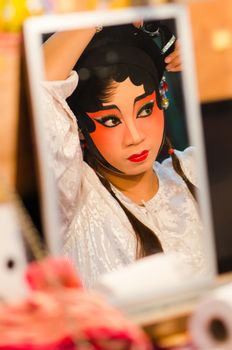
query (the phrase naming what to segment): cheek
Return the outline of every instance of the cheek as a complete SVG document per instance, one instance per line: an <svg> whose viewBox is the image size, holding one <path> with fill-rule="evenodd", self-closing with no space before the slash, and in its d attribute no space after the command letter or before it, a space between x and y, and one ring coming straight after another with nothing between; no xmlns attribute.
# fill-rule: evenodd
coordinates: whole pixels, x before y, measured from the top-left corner
<svg viewBox="0 0 232 350"><path fill-rule="evenodd" d="M116 145L118 149L119 140L120 136L119 127L111 128L107 128L103 126L98 124L97 126L96 124L96 129L92 134L91 132L91 137L95 145L98 149L102 155L107 154L112 152L112 149L115 149Z"/></svg>
<svg viewBox="0 0 232 350"><path fill-rule="evenodd" d="M160 144L162 140L163 136L164 128L164 115L162 110L158 110L149 117L143 119L144 121L143 128L144 126L144 133L149 137L153 139L151 140L157 141L157 144Z"/></svg>

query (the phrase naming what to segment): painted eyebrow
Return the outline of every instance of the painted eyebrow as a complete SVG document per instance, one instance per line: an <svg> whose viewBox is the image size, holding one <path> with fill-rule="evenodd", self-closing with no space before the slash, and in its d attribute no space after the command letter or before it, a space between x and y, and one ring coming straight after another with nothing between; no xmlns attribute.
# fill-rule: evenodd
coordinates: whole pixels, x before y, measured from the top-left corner
<svg viewBox="0 0 232 350"><path fill-rule="evenodd" d="M146 97L151 95L154 93L149 94L151 93L145 93L135 98L134 103L134 104L138 101L145 98Z"/></svg>
<svg viewBox="0 0 232 350"><path fill-rule="evenodd" d="M119 110L119 108L115 105L109 105L105 106L103 106L102 105L101 110L116 109Z"/></svg>
<svg viewBox="0 0 232 350"><path fill-rule="evenodd" d="M136 102L140 100L145 98L146 97L150 95L152 95L152 92L151 94L149 93L145 93L141 95L136 97L134 100L134 106ZM103 110L116 109L120 111L118 107L115 105L109 105L105 106L102 106L101 110Z"/></svg>

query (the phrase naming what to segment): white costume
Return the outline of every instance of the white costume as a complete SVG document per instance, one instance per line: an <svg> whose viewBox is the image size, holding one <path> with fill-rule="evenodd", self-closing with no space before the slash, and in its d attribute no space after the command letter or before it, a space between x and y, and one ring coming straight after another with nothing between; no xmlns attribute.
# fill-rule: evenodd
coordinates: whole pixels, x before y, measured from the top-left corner
<svg viewBox="0 0 232 350"><path fill-rule="evenodd" d="M82 152L80 146L76 120L65 99L70 95L76 86L78 78L76 73L72 73L66 81L44 82L45 91L43 104L47 128L49 132L49 142L52 152L51 167L54 172L60 194L60 205L62 214L64 234L64 241L63 254L73 261L85 285L90 288L100 275L135 261L136 245L135 233L127 217L116 201L101 183L94 171L82 159ZM113 189L123 204L143 222L154 231L159 238L165 253L170 252L180 252L194 274L201 273L205 270L205 263L201 242L202 229L199 217L197 205L186 185L173 169L169 158L161 164L155 161L154 166L159 182L159 189L155 196L141 206L133 202L120 192L114 188ZM189 147L183 152L177 152L186 176L196 185L196 180L194 172L193 155L193 148Z"/></svg>

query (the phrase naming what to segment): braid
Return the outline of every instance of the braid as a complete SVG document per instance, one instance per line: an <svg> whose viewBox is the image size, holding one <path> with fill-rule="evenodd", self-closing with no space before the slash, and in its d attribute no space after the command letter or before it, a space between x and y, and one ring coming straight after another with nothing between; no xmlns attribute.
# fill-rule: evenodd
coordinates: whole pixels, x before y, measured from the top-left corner
<svg viewBox="0 0 232 350"><path fill-rule="evenodd" d="M129 211L118 198L112 189L108 180L97 173L100 180L103 185L109 192L112 196L118 203L125 213L133 228L136 235L137 241L137 245L136 254L137 258L140 258L157 253L163 252L162 246L158 238L155 233L140 221L136 217L136 216Z"/></svg>
<svg viewBox="0 0 232 350"><path fill-rule="evenodd" d="M180 161L175 152L171 152L169 153L172 159L172 163L173 167L176 172L183 180L186 184L193 197L196 199L196 189L194 185L189 180L184 173L181 166ZM169 138L167 137L165 137L165 143L168 149L168 151L173 150L173 146Z"/></svg>

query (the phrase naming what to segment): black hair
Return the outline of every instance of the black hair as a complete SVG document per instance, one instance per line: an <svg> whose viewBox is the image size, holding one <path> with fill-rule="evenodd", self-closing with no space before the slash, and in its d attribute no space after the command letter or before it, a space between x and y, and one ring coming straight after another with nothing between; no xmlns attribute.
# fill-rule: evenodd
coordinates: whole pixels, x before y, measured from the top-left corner
<svg viewBox="0 0 232 350"><path fill-rule="evenodd" d="M103 103L108 101L114 92L114 82L122 82L129 77L132 82L138 86L143 84L145 93L149 94L156 90L157 105L161 110L161 99L159 91L159 85L165 69L164 58L161 53L160 49L150 37L140 29L135 28L132 24L127 25L104 28L102 32L96 34L78 61L74 69L78 72L79 78L79 83L77 88L67 101L77 118L78 124L84 136L87 147L83 147L84 160L93 168L104 186L118 203L127 216L134 230L137 240L137 258L164 251L156 234L132 214L121 202L114 193L108 180L100 172L101 166L120 173L120 172L105 160L97 149L92 140L90 135L95 129L95 123L85 112L93 112L101 109ZM189 186L183 173L178 159L175 155L172 155L174 168Z"/></svg>

